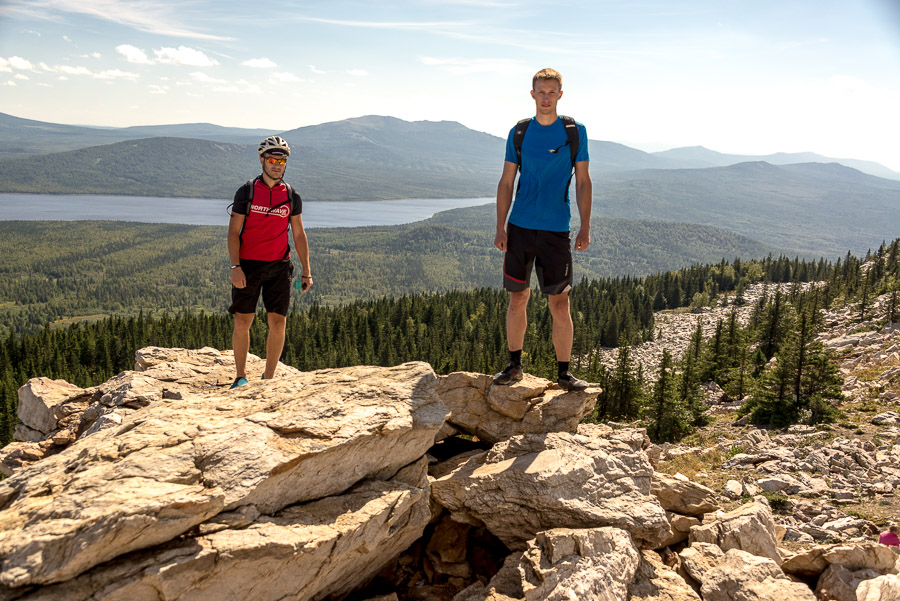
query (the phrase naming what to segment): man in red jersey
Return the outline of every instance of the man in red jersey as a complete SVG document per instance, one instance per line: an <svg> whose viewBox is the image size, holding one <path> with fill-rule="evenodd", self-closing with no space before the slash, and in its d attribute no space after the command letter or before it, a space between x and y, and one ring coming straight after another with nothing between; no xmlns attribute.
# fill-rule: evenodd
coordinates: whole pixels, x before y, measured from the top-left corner
<svg viewBox="0 0 900 601"><path fill-rule="evenodd" d="M283 349L293 270L290 258L289 229L303 270L301 290L307 291L313 284L310 267L308 243L301 216L302 202L299 194L282 180L291 148L282 137L270 136L257 147L263 174L238 189L235 196L228 232L228 248L231 269L232 303L229 310L234 316L233 344L236 376L231 389L247 384L246 361L250 343L250 330L261 293L269 327L266 346L266 367L262 379L272 379Z"/></svg>

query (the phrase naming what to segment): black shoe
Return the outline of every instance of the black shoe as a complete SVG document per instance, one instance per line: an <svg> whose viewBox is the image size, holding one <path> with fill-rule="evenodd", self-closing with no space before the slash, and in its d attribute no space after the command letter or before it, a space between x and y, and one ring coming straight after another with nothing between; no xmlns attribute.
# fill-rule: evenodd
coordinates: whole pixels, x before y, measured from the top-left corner
<svg viewBox="0 0 900 601"><path fill-rule="evenodd" d="M567 391L580 391L584 390L589 386L588 382L577 378L567 371L564 375L558 378L557 383L561 388Z"/></svg>
<svg viewBox="0 0 900 601"><path fill-rule="evenodd" d="M522 365L511 362L500 372L493 377L493 383L499 385L509 385L515 382L522 380L523 376L523 369Z"/></svg>

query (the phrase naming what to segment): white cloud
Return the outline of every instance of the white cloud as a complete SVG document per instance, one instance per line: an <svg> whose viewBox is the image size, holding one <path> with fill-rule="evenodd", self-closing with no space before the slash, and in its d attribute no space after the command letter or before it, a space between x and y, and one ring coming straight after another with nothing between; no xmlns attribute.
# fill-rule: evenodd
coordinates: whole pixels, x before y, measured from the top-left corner
<svg viewBox="0 0 900 601"><path fill-rule="evenodd" d="M323 74L328 73L325 71L320 69L313 65L309 65L309 68L312 73L317 74Z"/></svg>
<svg viewBox="0 0 900 601"><path fill-rule="evenodd" d="M274 83L295 83L304 82L305 80L291 73L287 72L274 72L270 77L270 81Z"/></svg>
<svg viewBox="0 0 900 601"><path fill-rule="evenodd" d="M165 64L171 64L204 67L218 65L217 61L209 57L199 50L183 46L179 46L178 48L164 47L158 50L153 50L158 62Z"/></svg>
<svg viewBox="0 0 900 601"><path fill-rule="evenodd" d="M5 72L9 73L13 71L7 59L0 57L0 72Z"/></svg>
<svg viewBox="0 0 900 601"><path fill-rule="evenodd" d="M17 56L12 56L8 59L7 63L11 68L19 70L35 71L34 67L31 62L21 57Z"/></svg>
<svg viewBox="0 0 900 601"><path fill-rule="evenodd" d="M17 84L12 80L8 80L2 85L6 86L10 86L15 87Z"/></svg>
<svg viewBox="0 0 900 601"><path fill-rule="evenodd" d="M223 86L214 88L214 92L225 92L247 94L262 94L262 91L260 87L245 80L240 80L229 86Z"/></svg>
<svg viewBox="0 0 900 601"><path fill-rule="evenodd" d="M205 73L201 72L193 72L189 74L194 80L203 83L226 83L226 80L213 78Z"/></svg>
<svg viewBox="0 0 900 601"><path fill-rule="evenodd" d="M98 59L102 58L102 55L98 52L92 52L94 53L80 55L80 58L93 58Z"/></svg>
<svg viewBox="0 0 900 601"><path fill-rule="evenodd" d="M14 76L14 79L20 80L24 80L26 81L30 79L29 77L23 74L19 73Z"/></svg>
<svg viewBox="0 0 900 601"><path fill-rule="evenodd" d="M124 56L128 62L140 64L152 64L152 62L144 51L134 46L127 44L123 44L116 46L115 51Z"/></svg>
<svg viewBox="0 0 900 601"><path fill-rule="evenodd" d="M349 69L345 71L347 72L346 73L352 76L367 76L368 74L369 73L365 70L361 69Z"/></svg>
<svg viewBox="0 0 900 601"><path fill-rule="evenodd" d="M111 69L102 71L94 75L95 78L100 79L138 79L139 75L134 73L122 71L118 69Z"/></svg>
<svg viewBox="0 0 900 601"><path fill-rule="evenodd" d="M71 13L86 14L96 18L120 24L145 32L168 36L214 40L233 40L233 38L196 31L184 22L201 22L200 10L205 10L204 6L197 6L194 13L181 18L176 13L184 13L192 8L193 3L177 2L166 0L156 0L149 2L142 0L5 0L5 9L37 19L56 21L60 19L57 13Z"/></svg>
<svg viewBox="0 0 900 601"><path fill-rule="evenodd" d="M507 75L511 73L533 71L529 67L520 61L512 59L471 59L455 58L421 57L420 60L424 65L442 68L452 73L464 75L479 73L497 73Z"/></svg>
<svg viewBox="0 0 900 601"><path fill-rule="evenodd" d="M63 73L69 75L94 75L91 71L84 67L83 66L73 67L66 65L62 65L51 68L52 69Z"/></svg>
<svg viewBox="0 0 900 601"><path fill-rule="evenodd" d="M160 86L155 84L149 86L149 93L154 94L166 94L169 86Z"/></svg>
<svg viewBox="0 0 900 601"><path fill-rule="evenodd" d="M277 67L277 64L271 60L267 58L263 57L264 58L256 58L247 60L241 63L242 65L254 68L268 69Z"/></svg>
<svg viewBox="0 0 900 601"><path fill-rule="evenodd" d="M26 29L27 30L23 30L23 33L31 35L33 35L40 38L41 37L41 33L39 31Z"/></svg>
<svg viewBox="0 0 900 601"><path fill-rule="evenodd" d="M71 43L71 39L66 35L63 35L62 38L64 41L69 42Z"/></svg>

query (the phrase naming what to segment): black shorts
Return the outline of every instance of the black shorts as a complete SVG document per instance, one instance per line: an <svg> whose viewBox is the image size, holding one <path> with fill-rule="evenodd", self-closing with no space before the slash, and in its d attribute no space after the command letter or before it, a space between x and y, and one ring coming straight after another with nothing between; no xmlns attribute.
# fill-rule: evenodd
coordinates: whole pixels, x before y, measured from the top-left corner
<svg viewBox="0 0 900 601"><path fill-rule="evenodd" d="M532 266L535 267L541 292L551 295L560 294L570 289L573 281L572 269L573 263L569 231L562 232L526 229L508 223L507 228L507 250L504 257L504 288L511 292L518 292L529 288Z"/></svg>
<svg viewBox="0 0 900 601"><path fill-rule="evenodd" d="M293 265L289 259L277 261L257 261L241 259L240 264L246 278L246 287L239 289L232 286L232 303L229 309L229 313L255 313L261 292L265 311L282 315L287 315L290 305L290 299Z"/></svg>

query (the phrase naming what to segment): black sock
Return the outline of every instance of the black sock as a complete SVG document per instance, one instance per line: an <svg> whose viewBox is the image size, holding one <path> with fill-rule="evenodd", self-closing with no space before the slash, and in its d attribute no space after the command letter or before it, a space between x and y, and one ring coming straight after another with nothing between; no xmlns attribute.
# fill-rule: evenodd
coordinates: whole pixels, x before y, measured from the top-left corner
<svg viewBox="0 0 900 601"><path fill-rule="evenodd" d="M522 363L521 359L522 355L522 349L515 351L510 351L510 362L516 365L521 365Z"/></svg>
<svg viewBox="0 0 900 601"><path fill-rule="evenodd" d="M569 361L558 361L558 377L564 377L569 369Z"/></svg>

